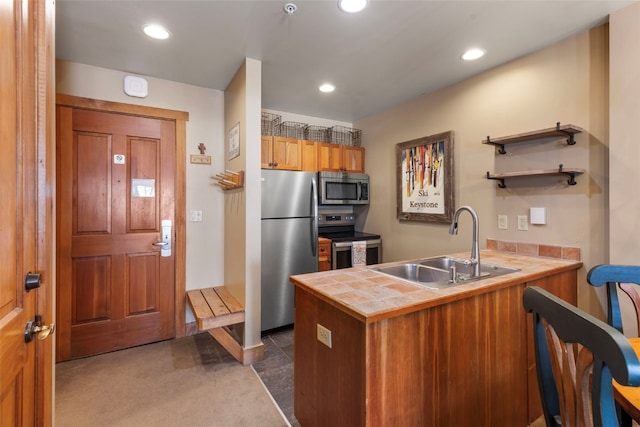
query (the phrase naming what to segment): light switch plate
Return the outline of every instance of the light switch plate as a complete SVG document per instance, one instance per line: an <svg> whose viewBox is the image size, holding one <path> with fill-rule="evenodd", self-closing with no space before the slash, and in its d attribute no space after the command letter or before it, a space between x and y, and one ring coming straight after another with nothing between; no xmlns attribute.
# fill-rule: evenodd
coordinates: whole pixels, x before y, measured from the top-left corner
<svg viewBox="0 0 640 427"><path fill-rule="evenodd" d="M517 226L518 230L523 231L529 230L528 229L528 217L525 215L518 215L517 220L518 218L518 222Z"/></svg>
<svg viewBox="0 0 640 427"><path fill-rule="evenodd" d="M509 229L508 228L508 219L507 215L498 215L498 229L505 230Z"/></svg>
<svg viewBox="0 0 640 427"><path fill-rule="evenodd" d="M192 210L190 213L190 221L193 222L202 222L202 211L200 210Z"/></svg>

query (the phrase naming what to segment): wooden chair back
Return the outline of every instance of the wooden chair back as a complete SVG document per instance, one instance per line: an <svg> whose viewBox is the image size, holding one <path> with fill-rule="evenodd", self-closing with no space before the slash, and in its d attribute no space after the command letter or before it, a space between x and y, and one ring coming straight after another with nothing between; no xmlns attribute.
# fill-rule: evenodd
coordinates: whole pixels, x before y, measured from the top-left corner
<svg viewBox="0 0 640 427"><path fill-rule="evenodd" d="M527 287L524 292L523 303L526 310L533 313L535 350L539 387L546 426L581 427L619 426L613 394L612 379L624 385L640 386L640 363L630 343L620 331L538 287Z"/></svg>
<svg viewBox="0 0 640 427"><path fill-rule="evenodd" d="M587 276L587 281L593 286L598 287L606 285L608 309L607 317L608 323L620 331L623 331L622 316L617 291L618 288L627 294L633 303L636 314L636 318L638 335L640 335L640 296L637 291L635 285L640 283L640 266L618 265L599 265L591 269Z"/></svg>

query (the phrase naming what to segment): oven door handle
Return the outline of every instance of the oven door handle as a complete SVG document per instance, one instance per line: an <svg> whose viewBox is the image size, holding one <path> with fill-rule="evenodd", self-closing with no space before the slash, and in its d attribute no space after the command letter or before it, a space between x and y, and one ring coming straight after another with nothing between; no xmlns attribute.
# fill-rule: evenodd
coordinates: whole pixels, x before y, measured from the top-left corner
<svg viewBox="0 0 640 427"><path fill-rule="evenodd" d="M353 239L352 241L338 242L333 242L333 247L336 248L343 248L352 247L353 240L354 241L358 241L358 239ZM367 246L379 245L381 243L381 239L371 239L369 240L365 240L367 244Z"/></svg>
<svg viewBox="0 0 640 427"><path fill-rule="evenodd" d="M333 247L338 249L341 248L348 248L352 247L352 243L351 241L347 241L345 242L333 242Z"/></svg>

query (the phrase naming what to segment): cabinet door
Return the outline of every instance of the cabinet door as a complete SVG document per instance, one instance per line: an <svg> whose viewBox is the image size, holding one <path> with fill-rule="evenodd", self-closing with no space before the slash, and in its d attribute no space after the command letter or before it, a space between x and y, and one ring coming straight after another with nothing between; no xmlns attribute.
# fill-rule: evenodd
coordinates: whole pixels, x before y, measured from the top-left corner
<svg viewBox="0 0 640 427"><path fill-rule="evenodd" d="M266 136L262 135L261 138L261 168L271 168L272 160L272 142L273 136Z"/></svg>
<svg viewBox="0 0 640 427"><path fill-rule="evenodd" d="M337 144L323 143L318 143L317 157L318 163L318 171L331 171L338 172L342 171L342 167L341 146Z"/></svg>
<svg viewBox="0 0 640 427"><path fill-rule="evenodd" d="M314 172L318 171L317 158L317 144L315 141L301 140L302 146L302 170L305 171Z"/></svg>
<svg viewBox="0 0 640 427"><path fill-rule="evenodd" d="M272 167L276 169L293 170L302 170L302 145L300 140L296 139L274 136L272 144L272 160L274 164Z"/></svg>
<svg viewBox="0 0 640 427"><path fill-rule="evenodd" d="M324 238L318 238L318 271L327 271L331 269L331 240Z"/></svg>
<svg viewBox="0 0 640 427"><path fill-rule="evenodd" d="M358 173L364 173L364 148L360 147L341 145L342 157L342 167L345 172Z"/></svg>

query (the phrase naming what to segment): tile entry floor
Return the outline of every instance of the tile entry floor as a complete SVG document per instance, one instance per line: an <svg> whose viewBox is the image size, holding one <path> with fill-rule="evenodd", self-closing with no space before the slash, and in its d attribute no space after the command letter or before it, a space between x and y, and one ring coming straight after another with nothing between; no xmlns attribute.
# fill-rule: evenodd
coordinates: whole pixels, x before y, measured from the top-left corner
<svg viewBox="0 0 640 427"><path fill-rule="evenodd" d="M293 403L293 361L294 359L293 326L281 328L277 330L269 331L262 336L262 340L264 344L264 359L252 365L289 422L294 427L300 426L299 422L295 419Z"/></svg>

